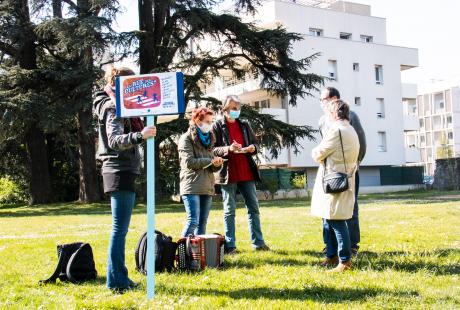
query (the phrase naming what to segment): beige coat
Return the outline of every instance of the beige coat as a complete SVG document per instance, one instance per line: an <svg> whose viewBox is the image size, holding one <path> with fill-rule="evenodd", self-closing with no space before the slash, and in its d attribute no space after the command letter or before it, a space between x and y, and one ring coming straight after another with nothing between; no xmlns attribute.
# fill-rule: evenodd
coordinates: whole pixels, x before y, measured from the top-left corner
<svg viewBox="0 0 460 310"><path fill-rule="evenodd" d="M325 219L344 220L352 218L353 209L355 198L354 192L355 186L355 170L360 147L358 137L356 132L347 120L342 120L333 122L325 137L318 146L312 150L312 156L315 161L320 164L314 186L311 207L311 214ZM345 192L334 194L327 194L323 192L322 182L324 167L323 162L327 156L326 167L326 173L335 172L345 172L339 134L339 130L341 132L347 169L347 173L351 176L349 179L349 189Z"/></svg>

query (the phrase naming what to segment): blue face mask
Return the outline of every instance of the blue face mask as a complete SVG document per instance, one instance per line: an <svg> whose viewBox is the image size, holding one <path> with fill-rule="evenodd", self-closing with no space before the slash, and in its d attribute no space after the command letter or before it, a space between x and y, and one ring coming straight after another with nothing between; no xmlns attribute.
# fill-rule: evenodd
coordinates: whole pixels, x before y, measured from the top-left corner
<svg viewBox="0 0 460 310"><path fill-rule="evenodd" d="M238 119L240 115L240 112L242 111L238 110L230 110L229 113L230 118L233 119Z"/></svg>

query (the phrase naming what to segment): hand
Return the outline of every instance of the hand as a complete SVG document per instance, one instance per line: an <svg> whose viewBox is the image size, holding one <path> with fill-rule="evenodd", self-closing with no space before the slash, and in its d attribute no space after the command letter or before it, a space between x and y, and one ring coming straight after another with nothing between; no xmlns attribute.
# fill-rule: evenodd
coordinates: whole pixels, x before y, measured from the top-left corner
<svg viewBox="0 0 460 310"><path fill-rule="evenodd" d="M254 153L256 151L256 147L253 145L248 145L250 146L246 147L246 151L249 153Z"/></svg>
<svg viewBox="0 0 460 310"><path fill-rule="evenodd" d="M220 157L214 157L211 162L212 162L212 164L216 167L218 167L222 165L223 163L223 159Z"/></svg>
<svg viewBox="0 0 460 310"><path fill-rule="evenodd" d="M232 152L239 151L242 147L243 146L235 141L232 141L234 142L230 145L229 149L231 153Z"/></svg>
<svg viewBox="0 0 460 310"><path fill-rule="evenodd" d="M156 136L157 130L155 126L147 126L146 128L145 126L141 132L143 139L145 140L149 138L154 137Z"/></svg>

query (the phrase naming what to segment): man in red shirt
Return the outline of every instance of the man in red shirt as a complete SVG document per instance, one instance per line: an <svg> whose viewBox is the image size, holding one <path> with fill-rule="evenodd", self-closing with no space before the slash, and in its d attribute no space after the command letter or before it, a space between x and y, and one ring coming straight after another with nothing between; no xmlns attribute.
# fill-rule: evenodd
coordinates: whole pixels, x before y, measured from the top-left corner
<svg viewBox="0 0 460 310"><path fill-rule="evenodd" d="M252 245L255 250L267 251L269 248L265 243L261 229L259 207L256 191L255 182L260 180L260 174L257 165L252 156L257 154L257 143L256 138L248 122L239 119L241 107L241 102L237 96L228 96L224 102L222 109L225 117L215 123L213 129L216 140L214 151L214 155L228 159L223 165L221 170L216 174L216 183L221 185L224 209L224 216L225 236L226 242L225 249L227 254L236 254L235 222L236 194L238 190L243 197L248 213L248 217L249 227Z"/></svg>

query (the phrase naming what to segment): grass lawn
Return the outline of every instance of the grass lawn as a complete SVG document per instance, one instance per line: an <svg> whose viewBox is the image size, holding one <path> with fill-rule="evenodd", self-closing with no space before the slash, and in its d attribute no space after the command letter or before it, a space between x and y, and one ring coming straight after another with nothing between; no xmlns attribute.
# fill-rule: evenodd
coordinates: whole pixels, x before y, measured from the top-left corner
<svg viewBox="0 0 460 310"><path fill-rule="evenodd" d="M309 202L304 200L261 201L262 227L267 243L274 251L265 253L253 253L249 241L245 208L237 209L237 232L238 246L242 253L234 257L227 257L224 270L207 270L197 274L175 273L157 275L156 299L148 303L145 297L146 278L134 271L134 250L137 240L146 227L145 205L138 205L133 216L127 242L127 263L131 279L142 283L141 289L122 295L114 295L105 287L106 253L111 225L110 210L107 204L66 204L35 207L13 206L0 206L0 309L92 309L201 308L212 309L220 307L238 309L256 308L265 309L333 308L415 308L460 309L460 193L412 192L411 193L362 196L360 215L362 235L361 250L353 271L342 274L329 274L317 265L321 259L317 253L323 247L321 235L321 220L310 216ZM51 274L57 262L56 245L76 241L89 242L93 247L99 277L97 281L81 285L62 283L40 287L37 282ZM183 206L178 204L162 204L157 206L157 229L176 237L180 233L185 217ZM209 219L208 232L223 232L221 203L215 203Z"/></svg>

